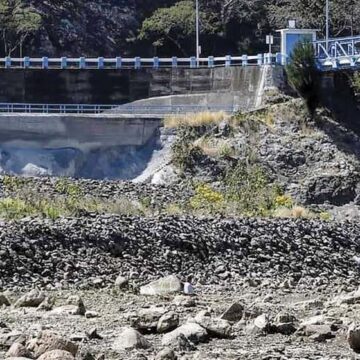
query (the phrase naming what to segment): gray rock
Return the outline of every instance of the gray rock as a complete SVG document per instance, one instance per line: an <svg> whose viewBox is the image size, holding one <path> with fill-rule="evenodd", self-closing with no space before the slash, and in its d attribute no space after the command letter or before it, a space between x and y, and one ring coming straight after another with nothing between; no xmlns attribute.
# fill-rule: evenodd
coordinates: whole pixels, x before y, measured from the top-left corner
<svg viewBox="0 0 360 360"><path fill-rule="evenodd" d="M130 317L130 325L135 329L141 332L156 332L157 326L160 319L166 312L165 308L152 307L148 309L143 309L139 310L137 314Z"/></svg>
<svg viewBox="0 0 360 360"><path fill-rule="evenodd" d="M53 332L47 331L42 331L37 338L32 341L29 341L27 345L28 350L34 353L35 358L39 357L45 353L54 350L62 350L71 353L74 357L78 350L78 345L64 338Z"/></svg>
<svg viewBox="0 0 360 360"><path fill-rule="evenodd" d="M75 360L74 356L70 353L66 351L60 350L53 350L45 353L38 358L38 360Z"/></svg>
<svg viewBox="0 0 360 360"><path fill-rule="evenodd" d="M164 335L162 339L162 345L167 346L177 343L180 336L184 336L190 341L195 344L201 343L206 341L209 337L207 331L203 327L196 323L188 323L183 325L169 333Z"/></svg>
<svg viewBox="0 0 360 360"><path fill-rule="evenodd" d="M155 360L177 360L177 357L174 351L170 348L165 348L156 355Z"/></svg>
<svg viewBox="0 0 360 360"><path fill-rule="evenodd" d="M141 287L140 290L140 294L142 295L153 296L168 295L181 292L182 290L182 285L179 279L174 275L170 275L170 276L157 280L146 285Z"/></svg>
<svg viewBox="0 0 360 360"><path fill-rule="evenodd" d="M37 289L33 289L28 293L24 295L16 301L14 306L17 307L37 307L44 301L46 297L44 293L41 291Z"/></svg>
<svg viewBox="0 0 360 360"><path fill-rule="evenodd" d="M0 306L9 306L11 305L9 300L5 295L0 293Z"/></svg>
<svg viewBox="0 0 360 360"><path fill-rule="evenodd" d="M203 311L196 315L195 320L199 325L206 329L209 335L215 337L223 338L227 338L231 336L231 332L232 328L230 323L226 320L218 318L213 318L207 311Z"/></svg>
<svg viewBox="0 0 360 360"><path fill-rule="evenodd" d="M161 316L157 324L157 332L160 333L165 333L171 331L175 329L179 326L179 318L178 314L173 311L170 311Z"/></svg>
<svg viewBox="0 0 360 360"><path fill-rule="evenodd" d="M144 336L134 329L130 328L125 328L113 343L113 349L119 351L127 349L147 349L151 347L151 345Z"/></svg>
<svg viewBox="0 0 360 360"><path fill-rule="evenodd" d="M244 308L244 306L239 303L235 302L220 316L221 319L226 320L230 322L237 322L241 320L243 316Z"/></svg>
<svg viewBox="0 0 360 360"><path fill-rule="evenodd" d="M357 324L352 324L349 328L347 334L347 341L351 349L358 353L360 353L360 326L356 325Z"/></svg>
<svg viewBox="0 0 360 360"><path fill-rule="evenodd" d="M23 357L30 358L32 357L30 352L23 344L16 342L12 344L10 348L6 354L6 357Z"/></svg>
<svg viewBox="0 0 360 360"><path fill-rule="evenodd" d="M127 288L129 282L127 278L120 275L119 275L116 280L115 283L115 287L121 289Z"/></svg>

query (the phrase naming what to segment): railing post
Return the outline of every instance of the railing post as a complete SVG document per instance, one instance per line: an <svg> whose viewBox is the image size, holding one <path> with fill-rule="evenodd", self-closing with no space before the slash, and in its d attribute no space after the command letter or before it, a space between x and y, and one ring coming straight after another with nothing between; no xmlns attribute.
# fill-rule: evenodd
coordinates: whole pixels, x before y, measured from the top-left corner
<svg viewBox="0 0 360 360"><path fill-rule="evenodd" d="M230 55L227 55L225 58L225 67L230 67L231 65L232 60Z"/></svg>
<svg viewBox="0 0 360 360"><path fill-rule="evenodd" d="M122 65L122 58L120 57L116 57L116 69L121 69Z"/></svg>
<svg viewBox="0 0 360 360"><path fill-rule="evenodd" d="M80 57L79 60L79 69L85 69L86 67L86 61L85 57Z"/></svg>
<svg viewBox="0 0 360 360"><path fill-rule="evenodd" d="M23 67L26 69L30 67L30 58L28 57L24 57L23 62Z"/></svg>
<svg viewBox="0 0 360 360"><path fill-rule="evenodd" d="M158 57L154 57L153 60L153 67L154 69L158 69L159 67L159 59Z"/></svg>
<svg viewBox="0 0 360 360"><path fill-rule="evenodd" d="M104 59L103 57L99 57L98 60L98 69L103 69L104 67Z"/></svg>
<svg viewBox="0 0 360 360"><path fill-rule="evenodd" d="M263 56L262 54L258 54L257 57L257 65L260 66L263 64Z"/></svg>
<svg viewBox="0 0 360 360"><path fill-rule="evenodd" d="M248 56L247 55L243 55L242 58L242 66L247 66L248 64Z"/></svg>
<svg viewBox="0 0 360 360"><path fill-rule="evenodd" d="M278 65L282 65L282 54L280 53L276 53L276 64Z"/></svg>
<svg viewBox="0 0 360 360"><path fill-rule="evenodd" d="M42 60L42 68L44 69L48 69L49 65L48 57L43 57Z"/></svg>
<svg viewBox="0 0 360 360"><path fill-rule="evenodd" d="M215 63L214 60L214 56L209 56L208 59L208 66L209 68L213 68Z"/></svg>
<svg viewBox="0 0 360 360"><path fill-rule="evenodd" d="M141 58L139 57L135 57L135 69L140 69L141 67Z"/></svg>
<svg viewBox="0 0 360 360"><path fill-rule="evenodd" d="M177 57L172 57L172 66L173 68L177 68L178 64L178 61Z"/></svg>
<svg viewBox="0 0 360 360"><path fill-rule="evenodd" d="M190 68L196 68L197 66L197 62L196 57L191 57L190 60Z"/></svg>
<svg viewBox="0 0 360 360"><path fill-rule="evenodd" d="M11 57L5 57L5 68L11 68Z"/></svg>
<svg viewBox="0 0 360 360"><path fill-rule="evenodd" d="M332 67L333 69L337 69L338 68L338 64L336 59L335 58L332 62Z"/></svg>
<svg viewBox="0 0 360 360"><path fill-rule="evenodd" d="M62 57L61 60L61 69L66 69L67 67L67 59L66 57Z"/></svg>

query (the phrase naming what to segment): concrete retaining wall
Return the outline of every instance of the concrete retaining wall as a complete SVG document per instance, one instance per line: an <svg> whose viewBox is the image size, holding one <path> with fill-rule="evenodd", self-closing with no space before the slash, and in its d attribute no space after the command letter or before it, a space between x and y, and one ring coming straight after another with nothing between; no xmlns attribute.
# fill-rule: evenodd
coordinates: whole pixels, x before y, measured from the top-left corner
<svg viewBox="0 0 360 360"><path fill-rule="evenodd" d="M152 118L130 117L132 116L123 117L107 115L96 115L92 116L88 115L42 115L20 114L18 115L0 115L0 144L5 145L33 147L34 148L56 148L75 147L82 150L90 150L94 148L118 146L141 146L147 143L159 127L162 119Z"/></svg>
<svg viewBox="0 0 360 360"><path fill-rule="evenodd" d="M265 67L249 67L213 68L190 69L184 68L162 68L158 69L144 68L138 70L132 69L110 70L74 70L0 69L0 102L53 103L115 104L122 104L153 97L186 94L198 94L211 93L215 94L211 100L221 103L222 99L215 95L221 93L237 92L234 100L247 106L252 103L261 83Z"/></svg>

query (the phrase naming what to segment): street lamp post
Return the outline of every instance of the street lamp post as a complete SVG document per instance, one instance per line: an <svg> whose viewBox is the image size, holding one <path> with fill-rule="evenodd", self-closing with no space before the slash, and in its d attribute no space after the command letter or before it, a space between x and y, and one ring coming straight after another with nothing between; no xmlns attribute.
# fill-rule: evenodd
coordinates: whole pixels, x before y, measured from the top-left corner
<svg viewBox="0 0 360 360"><path fill-rule="evenodd" d="M199 19L199 0L196 0L196 54L197 66L199 67L200 49L200 38L199 34L200 30Z"/></svg>
<svg viewBox="0 0 360 360"><path fill-rule="evenodd" d="M328 50L329 41L329 0L326 0L326 48L328 52L329 48Z"/></svg>

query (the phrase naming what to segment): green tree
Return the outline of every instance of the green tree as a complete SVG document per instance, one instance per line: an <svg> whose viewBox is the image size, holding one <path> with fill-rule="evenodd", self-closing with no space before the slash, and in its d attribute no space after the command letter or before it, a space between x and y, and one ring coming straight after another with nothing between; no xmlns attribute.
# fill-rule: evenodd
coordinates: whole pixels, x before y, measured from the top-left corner
<svg viewBox="0 0 360 360"><path fill-rule="evenodd" d="M313 44L309 42L299 42L295 47L290 57L290 62L286 69L289 82L292 86L305 101L310 115L312 118L319 103L318 93L319 75L317 70Z"/></svg>
<svg viewBox="0 0 360 360"><path fill-rule="evenodd" d="M139 35L139 40L150 40L155 47L161 47L172 43L183 55L188 56L194 47L193 44L193 39L196 27L194 1L190 0L184 0L186 1L181 1L170 7L166 8L161 8L155 11L152 16L144 20ZM213 13L201 11L200 13L201 31L204 34L215 34L219 27L219 23Z"/></svg>
<svg viewBox="0 0 360 360"><path fill-rule="evenodd" d="M40 28L42 20L40 15L33 9L20 0L0 0L0 32L1 30L5 56L6 55L10 56L16 49L20 48L20 55L21 55L23 45L28 37Z"/></svg>

